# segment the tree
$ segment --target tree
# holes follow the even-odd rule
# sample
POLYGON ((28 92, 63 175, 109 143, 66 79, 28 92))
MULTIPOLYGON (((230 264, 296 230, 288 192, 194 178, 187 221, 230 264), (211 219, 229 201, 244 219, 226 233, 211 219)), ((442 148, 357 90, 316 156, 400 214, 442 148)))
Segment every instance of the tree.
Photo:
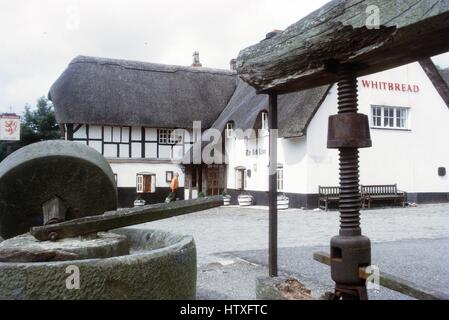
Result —
MULTIPOLYGON (((36 108, 32 109, 30 105, 26 105, 22 118, 21 127, 21 140, 10 144, 11 151, 14 151, 24 146, 40 141, 61 139, 61 133, 58 125, 56 122, 53 106, 51 102, 44 96, 37 100, 36 108)), ((0 144, 0 161, 4 159, 7 155, 8 143, 3 140, 0 144)))

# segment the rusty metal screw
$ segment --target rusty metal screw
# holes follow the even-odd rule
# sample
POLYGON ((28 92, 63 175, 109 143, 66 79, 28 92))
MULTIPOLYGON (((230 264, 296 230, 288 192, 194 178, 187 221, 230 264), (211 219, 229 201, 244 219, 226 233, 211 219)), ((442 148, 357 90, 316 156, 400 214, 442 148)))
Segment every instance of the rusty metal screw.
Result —
POLYGON ((328 148, 339 149, 340 198, 339 202, 340 218, 340 226, 339 235, 331 238, 331 275, 336 284, 335 299, 367 299, 365 281, 359 277, 358 272, 359 267, 369 265, 371 261, 370 240, 361 234, 360 215, 361 197, 359 187, 359 148, 371 147, 368 116, 358 113, 357 96, 357 77, 351 66, 338 66, 338 114, 329 117, 328 148))
MULTIPOLYGON (((359 152, 357 148, 339 148, 340 158, 340 200, 339 204, 340 216, 340 235, 344 236, 357 235, 361 235, 360 222, 360 206, 361 200, 359 186, 359 152)), ((338 74, 338 114, 351 113, 357 113, 358 109, 357 104, 357 79, 350 68, 342 68, 338 74)))

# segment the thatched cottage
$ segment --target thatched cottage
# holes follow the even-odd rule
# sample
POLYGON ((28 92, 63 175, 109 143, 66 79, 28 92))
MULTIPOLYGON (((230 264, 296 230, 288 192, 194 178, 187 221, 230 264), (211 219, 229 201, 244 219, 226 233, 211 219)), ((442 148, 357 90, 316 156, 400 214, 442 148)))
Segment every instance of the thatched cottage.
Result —
MULTIPOLYGON (((162 202, 168 193, 169 182, 174 173, 180 173, 180 198, 198 197, 199 192, 210 195, 226 192, 232 195, 235 203, 238 194, 245 193, 253 196, 257 204, 267 205, 268 175, 268 139, 267 135, 268 99, 267 95, 258 95, 254 89, 240 80, 235 71, 204 68, 196 60, 194 66, 188 67, 79 56, 72 61, 50 90, 49 96, 55 106, 56 118, 64 132, 65 138, 89 145, 107 158, 116 176, 120 206, 131 206, 138 195, 149 203, 162 202), (222 134, 221 147, 225 152, 224 163, 194 163, 187 161, 200 137, 193 129, 193 121, 201 121, 201 130, 216 129, 222 134), (234 134, 237 129, 256 129, 254 135, 243 137, 234 134)), ((449 165, 449 148, 445 148, 449 134, 449 69, 437 70, 430 59, 361 78, 359 82, 361 112, 370 115, 373 149, 362 150, 361 182, 365 184, 394 184, 406 191, 411 202, 445 202, 449 200, 449 182, 447 174, 442 174, 449 165)), ((338 185, 337 152, 326 148, 327 118, 337 110, 335 86, 325 86, 279 97, 278 189, 289 197, 291 207, 317 208, 318 185, 338 185)))

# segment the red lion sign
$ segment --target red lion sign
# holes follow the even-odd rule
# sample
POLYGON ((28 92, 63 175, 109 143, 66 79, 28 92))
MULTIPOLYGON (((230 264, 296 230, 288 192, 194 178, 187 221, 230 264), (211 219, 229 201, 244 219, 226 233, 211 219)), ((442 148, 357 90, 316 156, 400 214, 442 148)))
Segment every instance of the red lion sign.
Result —
POLYGON ((0 116, 0 140, 15 141, 20 140, 20 117, 14 114, 3 114, 1 115, 0 116))

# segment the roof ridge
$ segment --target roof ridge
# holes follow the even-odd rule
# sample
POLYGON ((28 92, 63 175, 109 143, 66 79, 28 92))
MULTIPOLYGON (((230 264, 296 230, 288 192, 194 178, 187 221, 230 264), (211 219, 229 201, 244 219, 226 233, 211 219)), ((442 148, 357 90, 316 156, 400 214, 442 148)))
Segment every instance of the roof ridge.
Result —
POLYGON ((202 67, 195 67, 176 65, 165 64, 141 61, 134 60, 118 59, 98 57, 79 55, 72 60, 69 64, 88 63, 120 67, 128 70, 153 72, 170 73, 182 72, 201 73, 228 76, 237 76, 237 72, 235 71, 223 69, 202 67))

